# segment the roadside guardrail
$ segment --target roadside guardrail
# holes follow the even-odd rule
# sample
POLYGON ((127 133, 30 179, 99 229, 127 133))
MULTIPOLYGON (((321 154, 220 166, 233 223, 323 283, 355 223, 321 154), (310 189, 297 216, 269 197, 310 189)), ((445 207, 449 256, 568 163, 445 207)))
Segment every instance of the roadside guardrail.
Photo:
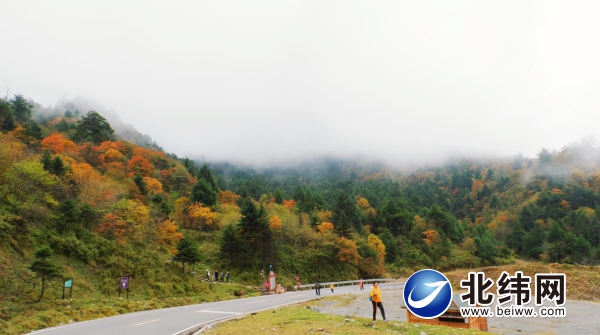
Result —
MULTIPOLYGON (((358 280, 353 280, 333 282, 324 282, 320 284, 323 289, 329 288, 329 285, 333 283, 334 287, 338 286, 344 286, 357 285, 360 283, 360 279, 356 279, 358 280)), ((398 279, 393 279, 385 278, 387 279, 380 278, 382 279, 367 279, 363 280, 364 284, 372 283, 378 281, 382 283, 390 283, 397 282, 398 279)), ((310 284, 304 284, 300 285, 300 290, 307 289, 314 289, 316 283, 312 283, 310 284)), ((404 282, 398 282, 400 284, 404 285, 404 282)), ((297 284, 293 287, 297 290, 297 284)))

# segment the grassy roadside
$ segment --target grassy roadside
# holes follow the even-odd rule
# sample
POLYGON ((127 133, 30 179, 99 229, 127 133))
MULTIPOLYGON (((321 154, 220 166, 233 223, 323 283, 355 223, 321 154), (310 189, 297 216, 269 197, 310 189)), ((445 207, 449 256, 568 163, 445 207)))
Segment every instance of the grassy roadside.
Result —
POLYGON ((486 334, 488 333, 472 330, 467 330, 436 326, 416 325, 402 322, 392 321, 385 323, 380 321, 374 324, 370 319, 359 317, 347 317, 321 313, 315 311, 309 308, 315 302, 307 302, 296 305, 263 312, 234 319, 216 325, 207 330, 205 334, 231 335, 244 334, 275 334, 296 335, 312 333, 333 334, 378 334, 383 333, 420 335, 424 332, 429 335, 434 334, 446 335, 451 334, 486 334))
POLYGON ((163 308, 182 306, 207 302, 235 299, 239 298, 240 292, 244 291, 243 297, 256 296, 260 293, 241 284, 215 284, 205 283, 206 289, 199 294, 182 297, 175 297, 160 299, 156 298, 147 300, 141 299, 110 298, 104 297, 65 300, 59 299, 45 299, 39 303, 13 302, 6 300, 0 306, 0 334, 6 335, 23 334, 32 331, 64 324, 89 320, 133 312, 163 308))

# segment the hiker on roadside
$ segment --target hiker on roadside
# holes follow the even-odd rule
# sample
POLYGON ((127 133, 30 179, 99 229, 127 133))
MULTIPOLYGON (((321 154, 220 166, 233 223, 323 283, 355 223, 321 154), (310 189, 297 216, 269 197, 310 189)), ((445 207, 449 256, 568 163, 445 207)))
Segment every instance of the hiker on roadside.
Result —
POLYGON ((210 272, 207 268, 206 273, 206 281, 209 281, 210 279, 210 272))
POLYGON ((372 303, 373 309, 373 322, 376 322, 376 315, 377 307, 379 307, 381 313, 383 318, 383 321, 386 322, 385 312, 382 303, 381 295, 381 291, 379 287, 379 281, 375 281, 371 290, 369 294, 370 299, 372 303))
POLYGON ((332 294, 334 293, 334 284, 332 283, 331 282, 330 287, 332 294))
POLYGON ((225 276, 226 280, 226 283, 229 283, 229 278, 230 276, 229 271, 227 271, 225 276))
POLYGON ((224 283, 225 276, 225 272, 222 272, 221 275, 221 283, 224 283))
POLYGON ((364 281, 362 277, 360 279, 359 286, 361 291, 365 290, 364 289, 364 281))
POLYGON ((219 278, 219 274, 218 270, 214 270, 214 281, 217 282, 218 282, 219 278))
POLYGON ((317 280, 315 284, 316 295, 319 296, 320 296, 320 290, 321 286, 319 282, 317 280))

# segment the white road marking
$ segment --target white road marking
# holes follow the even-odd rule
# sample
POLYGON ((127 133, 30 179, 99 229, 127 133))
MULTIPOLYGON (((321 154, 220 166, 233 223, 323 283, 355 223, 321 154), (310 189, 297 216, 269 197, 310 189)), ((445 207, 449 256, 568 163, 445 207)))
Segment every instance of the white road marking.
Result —
POLYGON ((156 319, 154 320, 148 321, 141 323, 133 325, 134 327, 137 326, 153 322, 158 321, 161 319, 156 319))
POLYGON ((195 311, 198 313, 208 313, 223 314, 240 315, 245 313, 232 312, 220 311, 205 310, 202 310, 200 311, 195 311))

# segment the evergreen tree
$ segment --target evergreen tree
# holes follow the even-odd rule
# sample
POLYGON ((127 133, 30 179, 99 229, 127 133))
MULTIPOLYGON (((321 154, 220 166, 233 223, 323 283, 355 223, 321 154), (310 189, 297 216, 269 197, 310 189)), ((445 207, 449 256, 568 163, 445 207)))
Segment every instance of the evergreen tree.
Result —
POLYGON ((58 210, 59 215, 56 221, 56 226, 59 233, 63 233, 68 231, 73 230, 79 221, 79 213, 76 202, 72 199, 66 199, 60 203, 58 210))
POLYGON ((489 168, 487 171, 486 177, 486 181, 490 181, 494 180, 494 173, 493 169, 489 168))
POLYGON ((40 161, 42 163, 44 170, 45 170, 52 173, 52 157, 48 149, 42 154, 42 157, 40 161))
POLYGON ((219 244, 219 248, 220 254, 222 259, 226 259, 230 265, 236 264, 235 257, 241 253, 241 242, 238 236, 238 232, 236 226, 232 224, 226 226, 223 230, 219 244))
POLYGON ((203 179, 208 183, 215 194, 218 193, 219 189, 218 186, 217 179, 209 168, 205 163, 200 169, 198 173, 198 178, 199 180, 203 179))
POLYGON ((31 263, 30 268, 36 275, 37 277, 41 278, 41 291, 38 300, 39 303, 42 299, 45 291, 46 285, 47 280, 54 278, 59 278, 62 276, 60 267, 50 258, 53 256, 53 251, 49 247, 45 246, 36 250, 35 255, 35 260, 31 263))
POLYGON ((78 215, 85 229, 89 231, 93 230, 93 227, 94 229, 97 222, 98 222, 99 216, 98 212, 88 204, 84 202, 84 204, 80 206, 79 211, 79 215, 78 215))
POLYGON ((58 176, 63 176, 65 172, 65 167, 63 162, 60 157, 56 156, 52 161, 50 172, 58 176))
POLYGON ((147 188, 145 183, 144 182, 142 177, 138 174, 137 173, 133 179, 134 182, 137 186, 139 190, 142 195, 146 195, 147 193, 147 188))
POLYGON ((34 106, 21 95, 15 95, 11 101, 12 106, 17 122, 24 123, 30 119, 32 115, 32 111, 34 106))
POLYGON ((69 125, 65 120, 66 119, 62 119, 57 125, 57 130, 60 132, 66 133, 67 132, 70 130, 70 126, 69 125))
POLYGON ((25 135, 35 140, 42 140, 44 136, 43 137, 43 132, 41 127, 34 121, 29 121, 25 123, 24 124, 24 130, 25 128, 24 135, 25 135))
POLYGON ((523 252, 523 248, 524 244, 523 240, 526 233, 522 227, 519 221, 515 221, 513 225, 506 238, 506 246, 512 249, 519 254, 523 252))
POLYGON ((87 115, 83 116, 80 121, 77 122, 75 129, 74 139, 78 141, 89 141, 95 144, 99 144, 102 142, 110 140, 114 131, 107 120, 95 111, 90 111, 87 115))
POLYGON ((333 221, 336 232, 342 237, 351 238, 351 233, 353 228, 362 228, 362 224, 364 220, 362 213, 356 206, 347 193, 342 190, 340 190, 337 197, 337 201, 333 213, 333 221))
POLYGON ((400 249, 396 240, 390 231, 386 228, 379 236, 379 237, 385 246, 386 255, 385 258, 386 262, 391 263, 395 261, 400 254, 400 249))
POLYGON ((278 204, 283 204, 283 197, 281 192, 279 188, 278 187, 275 191, 274 196, 275 202, 278 204))
POLYGON ((218 199, 218 195, 216 191, 212 187, 203 177, 197 183, 192 189, 190 199, 194 202, 199 202, 206 206, 212 207, 217 203, 218 199))
POLYGON ((16 127, 15 116, 13 111, 11 105, 2 99, 0 99, 0 131, 13 131, 16 127))
POLYGON ((536 217, 535 209, 535 205, 531 204, 533 205, 525 206, 523 209, 520 214, 519 219, 523 229, 526 231, 530 231, 533 227, 535 223, 536 217))
POLYGON ((499 209, 500 207, 500 202, 498 197, 497 197, 494 193, 490 199, 489 206, 489 208, 494 209, 499 209))
POLYGON ((198 263, 201 259, 200 250, 199 252, 198 244, 189 237, 185 237, 178 242, 177 249, 177 254, 173 257, 173 261, 180 262, 182 263, 182 272, 185 272, 185 263, 192 265, 198 263))
POLYGON ((274 258, 274 251, 273 237, 269 227, 269 223, 266 211, 262 205, 258 208, 253 204, 251 200, 245 200, 241 212, 242 216, 238 228, 242 249, 242 253, 239 255, 241 259, 241 263, 247 266, 265 266, 271 262, 274 258))
POLYGON ((538 258, 543 252, 543 246, 545 239, 545 233, 544 229, 540 224, 536 222, 533 227, 525 236, 523 240, 523 250, 526 255, 531 258, 538 258))

